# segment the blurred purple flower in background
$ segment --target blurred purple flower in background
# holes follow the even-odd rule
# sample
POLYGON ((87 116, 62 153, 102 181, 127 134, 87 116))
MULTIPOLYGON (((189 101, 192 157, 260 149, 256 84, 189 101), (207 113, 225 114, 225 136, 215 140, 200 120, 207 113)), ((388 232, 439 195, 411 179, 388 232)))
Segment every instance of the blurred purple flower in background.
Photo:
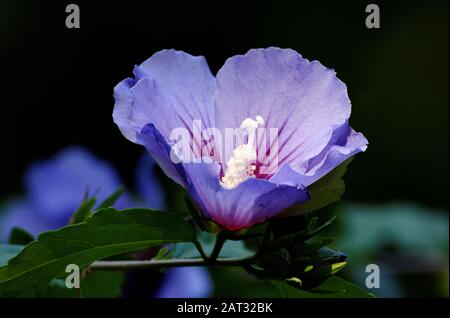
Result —
POLYGON ((168 270, 167 275, 164 282, 156 293, 155 297, 160 298, 201 298, 210 295, 212 291, 211 280, 209 273, 205 268, 197 267, 176 267, 168 270))
POLYGON ((156 173, 156 163, 147 153, 143 153, 138 159, 137 164, 135 171, 135 183, 137 192, 139 196, 138 200, 142 200, 141 205, 150 208, 161 210, 165 210, 166 206, 165 201, 165 194, 160 182, 156 173))
MULTIPOLYGON (((7 241, 8 236, 13 227, 21 227, 34 236, 41 232, 56 229, 66 225, 87 194, 90 196, 95 195, 97 199, 97 204, 104 200, 122 185, 119 175, 109 163, 98 159, 85 149, 78 147, 69 147, 50 159, 32 164, 25 174, 25 180, 26 196, 6 203, 0 211, 0 241, 7 241)), ((156 293, 156 297, 207 297, 212 289, 209 273, 203 268, 180 267, 172 269, 167 272, 160 287, 156 293)), ((164 192, 155 175, 155 162, 145 153, 139 160, 136 171, 137 186, 142 202, 141 206, 156 209, 164 209, 164 192)), ((134 206, 134 201, 129 193, 124 193, 113 206, 120 209, 134 206)))
MULTIPOLYGON (((24 179, 26 193, 24 199, 18 199, 6 204, 0 217, 0 232, 4 242, 13 226, 19 226, 35 236, 41 232, 58 228, 67 225, 72 215, 79 206, 87 194, 90 196, 95 195, 97 199, 97 204, 101 202, 121 186, 120 178, 112 166, 106 162, 96 158, 85 149, 70 146, 51 159, 36 162, 27 169, 24 179)), ((114 205, 118 208, 124 208, 130 205, 130 197, 125 193, 114 205)))
POLYGON ((229 230, 238 230, 263 221, 278 214, 293 205, 309 200, 307 187, 325 175, 349 157, 366 149, 367 141, 363 135, 354 131, 348 124, 351 111, 351 105, 345 84, 337 78, 334 71, 325 67, 318 61, 309 61, 293 50, 270 47, 266 49, 253 49, 244 55, 230 57, 214 78, 203 56, 196 57, 180 51, 166 50, 158 52, 133 70, 135 78, 127 78, 117 85, 114 90, 115 104, 113 118, 124 136, 132 142, 143 145, 168 176, 185 188, 206 217, 211 219, 229 230), (195 122, 200 122, 202 127, 216 129, 223 134, 227 129, 244 128, 249 134, 260 126, 278 131, 276 148, 269 145, 267 153, 279 159, 276 168, 260 174, 259 168, 265 164, 256 160, 261 144, 257 143, 256 150, 252 143, 238 145, 231 154, 227 154, 217 140, 202 136, 191 144, 191 151, 196 157, 207 156, 214 162, 193 162, 181 156, 181 164, 172 160, 171 151, 176 143, 171 136, 175 129, 184 128, 195 138, 195 122), (206 155, 202 148, 206 143, 209 147, 206 155))

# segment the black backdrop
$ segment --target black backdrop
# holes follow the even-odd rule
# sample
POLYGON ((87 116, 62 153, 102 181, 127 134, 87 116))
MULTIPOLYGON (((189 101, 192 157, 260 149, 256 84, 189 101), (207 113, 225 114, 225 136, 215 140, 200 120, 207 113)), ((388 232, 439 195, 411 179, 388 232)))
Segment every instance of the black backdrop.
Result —
POLYGON ((181 49, 195 55, 205 55, 214 74, 228 57, 246 52, 249 48, 270 46, 291 47, 307 58, 320 60, 324 65, 336 69, 339 77, 348 85, 353 107, 351 122, 355 129, 364 132, 370 143, 368 151, 353 162, 347 177, 347 199, 374 201, 397 200, 413 200, 433 206, 448 207, 448 1, 376 1, 381 10, 381 28, 377 30, 365 28, 365 6, 373 1, 310 1, 200 2, 110 1, 72 1, 81 7, 81 29, 65 28, 65 8, 69 1, 41 1, 3 0, 0 4, 0 131, 1 145, 0 168, 0 198, 20 191, 22 172, 31 161, 48 156, 69 144, 85 145, 97 154, 117 166, 127 183, 132 183, 133 166, 142 149, 123 138, 111 119, 113 103, 112 90, 119 81, 131 75, 134 64, 139 64, 158 50, 165 48, 181 49))

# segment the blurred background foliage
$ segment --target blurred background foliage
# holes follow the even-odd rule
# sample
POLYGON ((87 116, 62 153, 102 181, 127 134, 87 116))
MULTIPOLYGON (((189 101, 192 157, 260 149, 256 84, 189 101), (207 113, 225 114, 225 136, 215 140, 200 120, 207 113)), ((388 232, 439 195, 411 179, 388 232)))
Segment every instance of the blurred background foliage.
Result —
MULTIPOLYGON (((132 68, 158 50, 171 47, 206 57, 215 73, 228 56, 245 53, 251 47, 277 46, 293 48, 309 59, 315 59, 336 70, 338 75, 347 85, 353 105, 351 125, 366 135, 370 144, 366 153, 356 156, 345 177, 347 187, 343 202, 329 208, 327 213, 338 213, 338 223, 331 233, 339 239, 334 244, 348 254, 349 264, 343 274, 363 287, 366 264, 375 263, 381 266, 381 289, 372 292, 378 296, 395 297, 418 296, 448 296, 448 208, 449 202, 448 137, 448 1, 377 1, 381 11, 381 29, 365 28, 365 6, 371 1, 289 1, 201 3, 185 2, 177 4, 149 1, 120 3, 79 1, 82 19, 80 30, 67 30, 64 26, 65 4, 47 1, 0 1, 0 53, 2 121, 0 139, 2 143, 0 201, 23 192, 21 180, 25 168, 34 160, 48 157, 69 144, 84 145, 116 166, 127 186, 132 186, 134 165, 142 149, 126 141, 112 122, 112 88, 122 79, 131 75, 132 68)), ((215 295, 273 295, 273 288, 255 280, 239 270, 214 271, 215 295), (234 287, 236 281, 248 281, 248 289, 234 287)), ((181 209, 183 195, 170 181, 164 180, 169 209, 181 209)))

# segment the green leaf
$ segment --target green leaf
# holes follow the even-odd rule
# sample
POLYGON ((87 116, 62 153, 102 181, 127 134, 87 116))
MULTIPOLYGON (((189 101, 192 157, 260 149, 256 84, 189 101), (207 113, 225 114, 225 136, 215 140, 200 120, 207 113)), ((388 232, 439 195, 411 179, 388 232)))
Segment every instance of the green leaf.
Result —
POLYGON ((315 211, 325 207, 335 202, 339 201, 345 190, 345 184, 342 178, 346 171, 349 164, 353 160, 351 158, 345 161, 326 175, 308 187, 311 198, 311 200, 299 205, 294 206, 282 212, 281 216, 293 216, 307 213, 315 211))
POLYGON ((375 296, 365 291, 356 285, 341 278, 336 276, 332 276, 328 280, 318 287, 307 291, 298 289, 287 283, 282 281, 272 281, 272 284, 277 288, 279 293, 278 297, 289 298, 371 298, 375 296))
POLYGON ((23 229, 22 229, 18 227, 14 227, 11 232, 9 236, 8 241, 9 244, 22 245, 26 245, 35 239, 34 238, 30 233, 29 233, 23 229))
MULTIPOLYGON (((171 259, 173 255, 173 251, 172 253, 169 246, 165 246, 161 248, 160 248, 156 255, 152 258, 155 260, 164 260, 171 259)), ((181 244, 185 244, 191 246, 192 246, 192 244, 186 243, 179 243, 181 244)))
POLYGON ((7 266, 0 268, 0 292, 13 292, 32 287, 38 287, 46 284, 53 278, 64 273, 65 267, 69 264, 76 264, 83 268, 95 261, 121 253, 130 252, 165 243, 186 242, 196 242, 195 232, 192 226, 179 217, 165 212, 142 209, 128 209, 120 211, 112 208, 107 208, 99 211, 86 221, 78 224, 67 226, 55 231, 46 232, 39 235, 38 240, 31 243, 18 255, 9 261, 7 266))
MULTIPOLYGON (((83 297, 93 298, 118 297, 121 295, 121 288, 124 281, 124 276, 122 272, 108 271, 97 271, 88 274, 82 281, 82 289, 83 297)), ((34 298, 38 297, 49 298, 69 298, 78 297, 76 290, 67 288, 63 279, 52 279, 48 285, 38 289, 29 288, 31 289, 22 290, 16 297, 34 298)), ((0 244, 0 266, 6 265, 9 260, 17 255, 23 250, 24 246, 18 245, 12 245, 0 244)))
MULTIPOLYGON (((30 288, 22 290, 14 294, 14 298, 73 298, 77 297, 77 293, 75 289, 68 289, 65 285, 64 279, 53 279, 49 284, 38 289, 34 288, 30 288)), ((3 295, 0 291, 0 297, 7 297, 11 295, 3 295)))
POLYGON ((81 290, 75 289, 70 289, 66 287, 64 279, 52 279, 49 284, 40 288, 29 288, 21 291, 13 296, 17 298, 76 298, 80 297, 80 293, 84 298, 116 298, 121 296, 122 288, 125 278, 123 272, 111 271, 97 271, 87 274, 81 282, 81 290))
POLYGON ((122 290, 122 286, 125 280, 124 273, 117 271, 96 271, 92 273, 88 273, 84 279, 82 280, 80 285, 82 292, 83 297, 90 298, 113 298, 120 297, 122 290))
POLYGON ((73 215, 70 221, 70 224, 76 224, 84 221, 89 217, 91 216, 92 212, 93 209, 96 202, 96 198, 94 196, 83 201, 79 208, 77 210, 73 215))
POLYGON ((124 188, 122 187, 121 187, 118 189, 112 194, 99 204, 98 209, 112 207, 114 204, 124 192, 124 188))

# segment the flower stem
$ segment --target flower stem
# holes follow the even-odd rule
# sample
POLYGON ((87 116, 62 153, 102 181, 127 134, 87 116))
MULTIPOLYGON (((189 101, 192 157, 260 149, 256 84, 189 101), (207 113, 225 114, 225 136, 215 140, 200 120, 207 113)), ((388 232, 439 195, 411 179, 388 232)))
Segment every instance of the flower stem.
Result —
POLYGON ((220 253, 221 250, 226 240, 225 236, 224 236, 223 232, 219 232, 217 236, 215 244, 212 252, 208 259, 209 262, 215 262, 220 253))
POLYGON ((201 242, 195 241, 194 244, 199 252, 201 257, 206 261, 208 260, 208 258, 202 247, 203 246, 199 243, 201 242))
POLYGON ((210 266, 214 265, 229 266, 244 266, 254 260, 254 257, 246 257, 242 258, 216 258, 213 262, 212 260, 206 261, 203 258, 187 259, 152 260, 134 260, 112 261, 95 261, 89 268, 89 270, 122 270, 143 269, 186 266, 210 266))

